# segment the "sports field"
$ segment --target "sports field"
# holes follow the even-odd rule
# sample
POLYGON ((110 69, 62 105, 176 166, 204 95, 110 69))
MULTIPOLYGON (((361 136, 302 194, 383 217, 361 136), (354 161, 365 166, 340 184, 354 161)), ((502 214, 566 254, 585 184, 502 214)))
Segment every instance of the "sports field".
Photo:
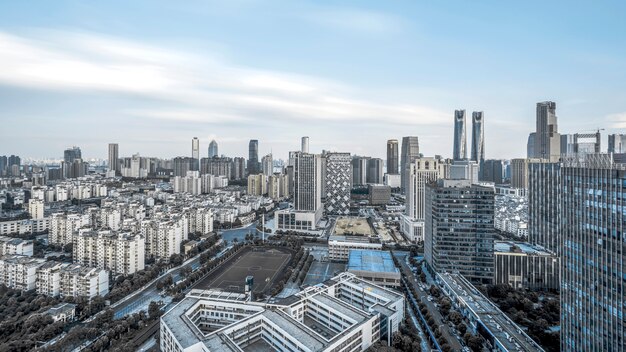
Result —
POLYGON ((245 278, 250 275, 254 277, 253 292, 258 293, 269 291, 272 286, 279 278, 281 274, 289 262, 291 255, 288 253, 274 249, 256 249, 247 251, 231 262, 224 264, 224 270, 216 274, 215 278, 211 278, 207 288, 218 289, 234 292, 244 292, 245 286, 245 278))

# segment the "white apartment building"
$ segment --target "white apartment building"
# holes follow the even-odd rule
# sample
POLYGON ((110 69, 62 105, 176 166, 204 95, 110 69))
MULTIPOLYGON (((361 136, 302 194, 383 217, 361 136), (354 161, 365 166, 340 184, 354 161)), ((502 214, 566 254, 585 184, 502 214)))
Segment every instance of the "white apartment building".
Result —
POLYGON ((257 350, 318 352, 325 351, 339 351, 344 352, 364 351, 381 339, 389 341, 404 317, 404 296, 397 292, 358 278, 351 273, 343 273, 322 284, 308 288, 297 294, 274 303, 252 302, 247 294, 214 291, 192 290, 188 296, 161 317, 161 327, 160 350, 165 352, 176 351, 190 352, 195 351, 218 352, 257 350))
POLYGON ((55 297, 59 295, 65 297, 83 297, 92 298, 98 296, 105 296, 109 291, 109 274, 107 270, 88 267, 77 264, 54 262, 47 262, 39 267, 36 272, 36 283, 37 293, 55 297))
POLYGON ((1 257, 0 258, 0 283, 11 288, 25 291, 35 289, 36 287, 36 269, 45 263, 45 259, 35 258, 17 255, 6 255, 1 257))
POLYGON ((42 219, 36 219, 14 220, 10 221, 0 222, 0 235, 7 236, 5 235, 21 234, 19 235, 26 234, 41 233, 49 229, 50 222, 50 218, 44 218, 42 219))
POLYGON ((188 238, 188 230, 187 219, 183 217, 178 217, 169 219, 165 218, 161 219, 147 220, 142 221, 141 226, 141 235, 145 238, 146 250, 147 255, 160 259, 167 259, 173 254, 180 254, 180 246, 183 240, 188 238))
POLYGON ((127 232, 117 232, 108 230, 96 231, 85 229, 81 229, 76 237, 73 252, 73 256, 74 262, 81 264, 85 266, 109 270, 116 274, 128 275, 144 269, 145 265, 145 239, 140 235, 127 232))
POLYGON ((209 208, 191 208, 186 214, 188 218, 188 233, 199 233, 205 235, 211 233, 213 230, 213 211, 209 208))
POLYGON ((28 209, 31 219, 43 219, 44 217, 44 201, 40 199, 36 199, 32 198, 29 201, 28 209))
POLYGON ((0 256, 5 255, 15 255, 32 256, 34 248, 33 242, 29 240, 24 240, 19 238, 15 238, 0 236, 0 256))
POLYGON ((65 245, 74 242, 74 235, 80 228, 89 224, 88 217, 77 214, 54 213, 50 219, 50 231, 48 237, 49 244, 65 245))

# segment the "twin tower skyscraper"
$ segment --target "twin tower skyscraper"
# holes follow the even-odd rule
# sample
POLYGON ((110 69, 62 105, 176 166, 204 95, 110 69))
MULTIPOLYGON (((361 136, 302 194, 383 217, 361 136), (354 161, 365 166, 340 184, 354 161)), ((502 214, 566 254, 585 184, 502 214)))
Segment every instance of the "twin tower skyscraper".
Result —
MULTIPOLYGON (((466 110, 455 110, 454 123, 454 135, 453 156, 453 160, 457 161, 468 160, 467 153, 466 120, 466 110)), ((485 156, 484 145, 484 127, 483 112, 475 112, 472 113, 472 130, 471 153, 469 160, 474 161, 480 164, 484 161, 485 156)))

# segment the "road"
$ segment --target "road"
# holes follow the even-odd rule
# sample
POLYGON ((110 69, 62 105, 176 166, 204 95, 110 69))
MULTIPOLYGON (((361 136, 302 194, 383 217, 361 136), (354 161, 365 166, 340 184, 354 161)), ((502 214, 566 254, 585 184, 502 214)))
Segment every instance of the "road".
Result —
MULTIPOLYGON (((150 284, 139 290, 134 292, 132 297, 127 296, 123 302, 112 305, 112 307, 114 314, 114 319, 120 319, 127 315, 135 313, 143 309, 147 311, 147 307, 151 301, 162 301, 166 304, 171 303, 171 297, 161 296, 160 292, 156 287, 159 280, 171 274, 174 283, 183 278, 180 274, 183 267, 191 267, 192 271, 197 270, 200 266, 200 257, 202 253, 199 254, 189 259, 178 267, 169 270, 160 276, 150 284)), ((224 249, 222 252, 218 253, 217 257, 221 256, 228 249, 224 249)))
POLYGON ((397 261, 401 264, 401 269, 405 274, 408 280, 413 286, 417 295, 417 299, 424 303, 435 321, 435 325, 438 326, 443 327, 442 334, 448 342, 448 344, 453 351, 461 351, 463 347, 459 337, 458 339, 447 324, 447 320, 443 318, 437 307, 435 307, 434 302, 429 302, 427 298, 430 295, 426 292, 418 285, 419 279, 413 272, 410 266, 407 262, 407 255, 405 254, 393 253, 399 260, 397 261))

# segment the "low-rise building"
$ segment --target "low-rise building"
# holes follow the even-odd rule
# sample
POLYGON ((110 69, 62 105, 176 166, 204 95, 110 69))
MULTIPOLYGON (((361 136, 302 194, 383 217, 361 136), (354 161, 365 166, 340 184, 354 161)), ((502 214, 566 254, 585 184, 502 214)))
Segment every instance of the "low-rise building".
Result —
POLYGON ((24 240, 19 238, 15 238, 0 236, 0 256, 5 255, 14 255, 14 254, 26 256, 32 256, 34 249, 33 241, 29 240, 24 240))
POLYGON ((61 303, 45 311, 42 315, 51 316, 54 322, 63 322, 65 323, 73 321, 75 319, 75 315, 76 305, 69 303, 61 303))
POLYGON ((394 332, 398 331, 399 325, 404 316, 404 296, 400 293, 358 278, 351 273, 343 273, 319 285, 310 287, 299 293, 273 303, 250 301, 249 295, 222 291, 212 291, 192 290, 188 296, 161 317, 161 327, 160 350, 165 352, 218 351, 307 351, 311 352, 332 351, 364 351, 383 338, 389 343, 394 332))
POLYGON ((507 352, 519 351, 536 352, 543 352, 542 348, 534 341, 514 322, 492 302, 478 291, 470 282, 461 275, 445 273, 436 275, 436 281, 443 291, 451 300, 454 307, 469 321, 468 330, 475 334, 479 334, 492 344, 492 351, 507 352))
POLYGON ((36 288, 36 273, 37 269, 46 262, 45 259, 35 258, 17 255, 7 255, 0 257, 0 284, 1 284, 14 289, 26 291, 31 290, 36 288))
POLYGON ((560 281, 559 279, 560 261, 558 256, 540 247, 531 245, 530 243, 507 241, 494 241, 495 263, 495 284, 507 284, 516 289, 548 290, 559 291, 560 281))
POLYGON ((377 184, 369 184, 368 187, 369 203, 372 205, 384 205, 389 203, 391 198, 391 187, 387 185, 377 184))
POLYGON ((401 274, 398 268, 396 268, 390 253, 391 252, 379 250, 350 250, 348 260, 347 271, 362 279, 370 281, 376 284, 391 287, 400 287, 401 283, 401 274))
POLYGON ((365 236, 335 235, 333 236, 329 236, 328 245, 329 260, 342 262, 346 262, 349 257, 349 252, 352 250, 382 250, 382 245, 378 238, 365 236))

